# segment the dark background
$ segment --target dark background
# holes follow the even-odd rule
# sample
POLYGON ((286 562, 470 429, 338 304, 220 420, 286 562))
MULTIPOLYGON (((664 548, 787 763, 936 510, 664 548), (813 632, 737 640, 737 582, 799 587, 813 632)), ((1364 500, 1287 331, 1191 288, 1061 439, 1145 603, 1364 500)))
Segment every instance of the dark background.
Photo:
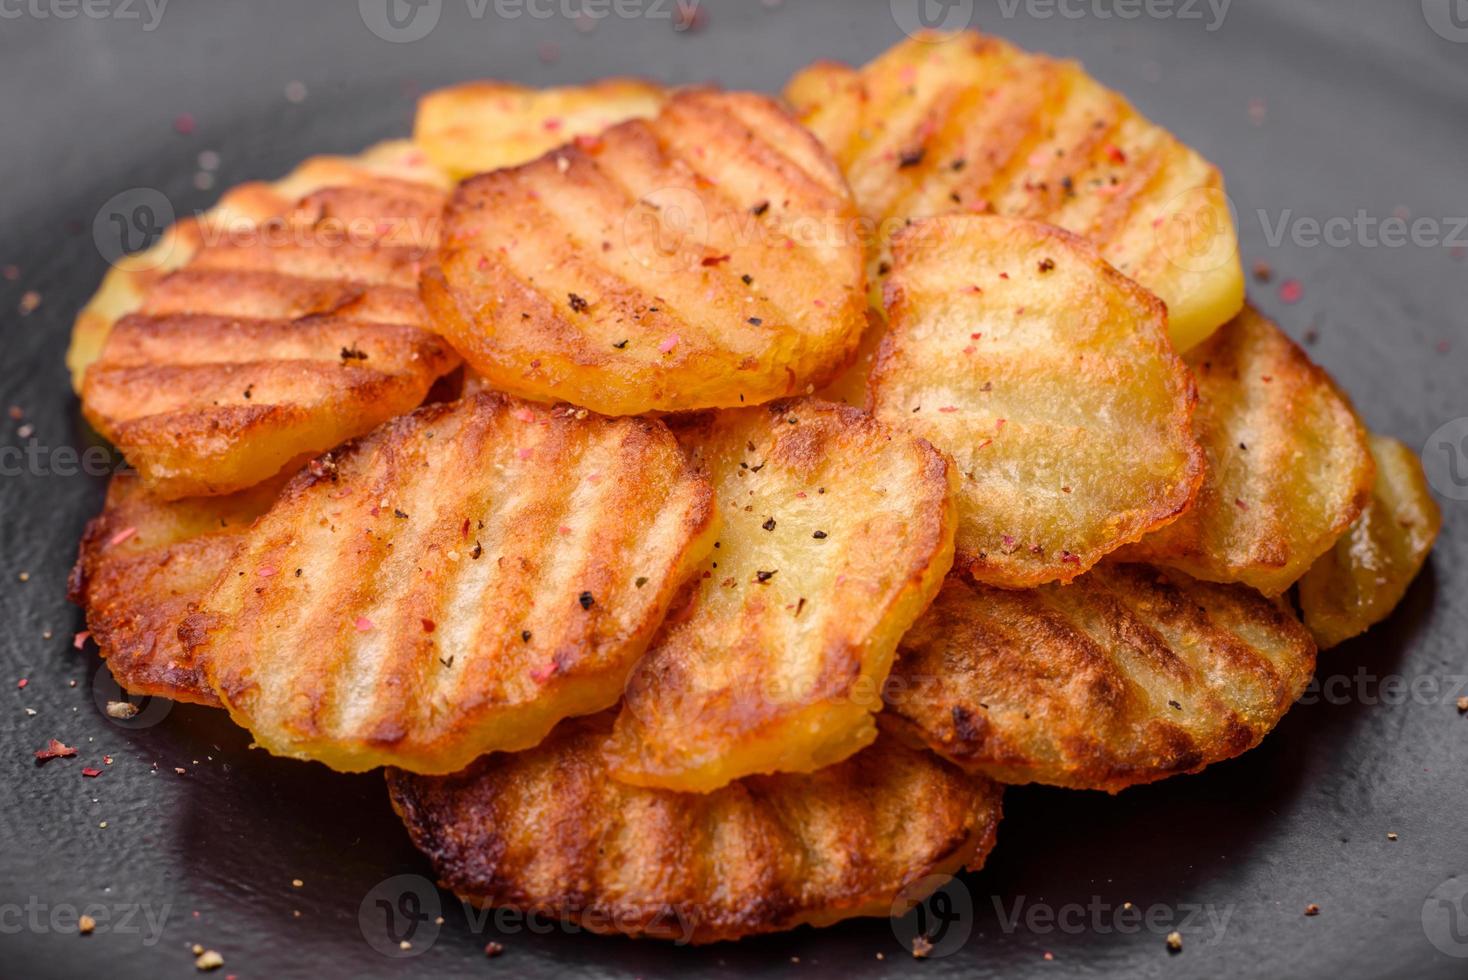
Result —
MULTIPOLYGON (((104 477, 60 474, 62 448, 92 445, 61 362, 70 322, 107 267, 92 224, 108 198, 136 187, 161 191, 180 215, 209 205, 225 185, 279 175, 309 153, 350 152, 409 129, 417 92, 474 76, 552 85, 620 72, 770 90, 817 56, 862 62, 902 37, 888 0, 703 0, 699 29, 679 34, 666 17, 604 18, 588 33, 558 11, 576 0, 537 0, 551 18, 471 17, 468 0, 444 0, 437 28, 416 43, 387 43, 368 30, 355 2, 169 2, 154 30, 144 5, 62 20, 66 0, 0 0, 0 266, 14 266, 0 282, 0 407, 22 407, 24 420, 0 416, 0 447, 38 444, 42 461, 0 479, 0 976, 191 976, 193 942, 223 953, 223 976, 733 976, 754 972, 800 976, 1448 977, 1467 971, 1468 903, 1459 902, 1459 942, 1437 897, 1459 900, 1468 886, 1468 724, 1453 705, 1468 676, 1465 503, 1443 498, 1447 527, 1431 564, 1391 622, 1321 659, 1326 696, 1310 696, 1256 752, 1206 773, 1111 797, 1037 789, 1013 790, 990 866, 952 891, 964 916, 928 962, 914 963, 897 939, 909 924, 876 919, 701 950, 524 929, 476 934, 447 893, 442 930, 424 922, 407 963, 373 950, 386 928, 373 889, 394 874, 429 875, 389 810, 379 776, 349 777, 247 751, 247 736, 210 711, 156 702, 128 727, 97 709, 97 656, 71 648, 81 615, 64 601, 64 582, 83 523, 100 506, 104 477), (36 766, 31 754, 53 736, 80 748, 80 757, 36 766), (194 186, 202 150, 221 155, 214 189, 194 186), (105 906, 96 935, 77 937, 74 916, 88 905, 105 906), (1115 926, 1123 902, 1154 911, 1154 925, 1115 926), (1180 925, 1186 949, 1170 956, 1163 936, 1180 925), (487 962, 480 950, 496 937, 506 954, 487 962), (18 311, 28 290, 42 301, 28 316, 18 311), (304 83, 305 100, 287 99, 288 83, 304 83)), ((1251 280, 1251 295, 1343 383, 1372 427, 1421 448, 1438 427, 1468 415, 1468 259, 1450 243, 1376 247, 1370 232, 1332 246, 1266 232, 1280 221, 1309 236, 1299 219, 1429 217, 1445 222, 1468 214, 1468 8, 1446 21, 1447 0, 1234 0, 1220 25, 1206 3, 1124 20, 1109 0, 1069 0, 1070 18, 1044 2, 977 1, 976 24, 1030 47, 1076 58, 1222 167, 1239 214, 1245 264, 1270 263, 1273 281, 1251 280), (1293 279, 1304 292, 1287 304, 1280 290, 1293 279)), ((1439 491, 1468 497, 1468 488, 1440 477, 1439 491)))

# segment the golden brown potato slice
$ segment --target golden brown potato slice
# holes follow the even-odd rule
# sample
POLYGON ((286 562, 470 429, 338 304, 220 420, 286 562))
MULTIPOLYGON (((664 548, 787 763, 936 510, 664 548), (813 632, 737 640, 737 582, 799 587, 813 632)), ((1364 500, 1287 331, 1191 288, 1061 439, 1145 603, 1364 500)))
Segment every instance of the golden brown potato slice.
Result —
POLYGON ((217 706, 219 702, 179 643, 178 628, 183 616, 223 572, 250 522, 267 510, 282 487, 279 478, 234 495, 166 501, 147 491, 135 473, 119 473, 112 478, 103 512, 88 524, 70 582, 69 599, 85 608, 88 628, 120 687, 129 692, 217 706))
POLYGON ((1167 302, 1173 338, 1182 350, 1198 342, 1239 312, 1244 300, 1244 284, 1233 221, 1218 170, 1172 136, 1140 116, 1125 98, 1093 81, 1078 64, 1026 53, 997 38, 965 33, 944 41, 919 37, 900 43, 860 70, 820 62, 795 77, 785 93, 803 122, 823 140, 847 176, 863 213, 878 231, 871 259, 874 279, 888 266, 887 242, 907 221, 957 210, 1043 220, 1089 238, 1111 264, 1167 302))
POLYGON ((1035 222, 955 214, 916 223, 893 241, 894 267, 886 286, 889 327, 868 385, 874 415, 926 438, 954 457, 960 476, 957 564, 988 584, 1014 589, 1073 579, 1115 549, 1172 520, 1188 506, 1203 476, 1202 453, 1189 428, 1196 391, 1169 341, 1162 303, 1102 261, 1093 248, 1071 234, 1035 222))
POLYGON ((546 409, 490 394, 420 409, 309 465, 251 531, 235 563, 186 620, 179 635, 234 718, 273 754, 317 760, 349 772, 388 763, 423 772, 454 772, 485 751, 532 747, 563 717, 602 710, 614 703, 677 591, 714 543, 713 490, 693 472, 667 428, 654 420, 607 420, 570 407, 546 409))
POLYGON ((273 183, 248 182, 226 192, 215 207, 199 217, 185 217, 167 229, 158 242, 145 251, 121 259, 108 272, 96 293, 75 320, 67 360, 74 388, 80 394, 86 369, 98 358, 115 321, 141 308, 145 294, 159 279, 187 264, 207 240, 218 240, 229 234, 243 234, 287 213, 299 199, 324 188, 369 185, 386 178, 446 188, 448 177, 431 165, 426 155, 407 140, 383 142, 354 157, 311 157, 284 178, 273 183))
POLYGON ((1123 553, 1124 560, 1167 564, 1209 581, 1244 582, 1271 596, 1285 592, 1357 519, 1370 497, 1374 471, 1365 432, 1349 403, 1327 374, 1271 322, 1251 308, 1186 356, 1197 379, 1200 396, 1194 426, 1208 456, 1208 474, 1191 512, 1123 553))
POLYGON ((994 842, 1000 811, 1000 788, 887 736, 840 764, 809 774, 753 776, 704 795, 629 786, 611 777, 599 750, 607 725, 604 716, 565 722, 545 743, 525 753, 486 755, 460 774, 427 778, 389 770, 390 799, 417 846, 430 858, 443 885, 475 905, 508 907, 580 925, 590 931, 705 943, 865 916, 886 916, 940 882, 926 879, 982 865, 994 842))
POLYGON ((851 358, 866 323, 862 247, 849 190, 824 149, 772 100, 752 94, 693 90, 673 97, 656 119, 626 122, 591 140, 580 140, 524 166, 475 177, 460 186, 447 213, 439 266, 426 271, 422 290, 437 325, 474 368, 499 390, 542 401, 563 400, 611 415, 739 406, 807 392, 833 377, 851 358))
POLYGON ((1430 491, 1419 456, 1395 439, 1372 435, 1368 438, 1376 466, 1375 488, 1369 505, 1349 530, 1309 570, 1299 582, 1299 597, 1304 619, 1322 649, 1328 649, 1362 633, 1391 614, 1426 561, 1443 523, 1441 513, 1430 491))
POLYGON ((1286 607, 1245 587, 1198 582, 1179 572, 1107 563, 1070 585, 1015 592, 974 585, 953 575, 927 614, 905 636, 885 693, 890 707, 882 716, 953 762, 1006 783, 1038 783, 1111 792, 1201 768, 1251 749, 1272 729, 1309 683, 1317 652, 1309 634, 1286 607))
POLYGON ((706 792, 747 774, 818 769, 850 755, 876 737, 871 713, 881 708, 880 691, 899 637, 929 603, 951 564, 954 521, 951 466, 927 442, 901 434, 852 408, 808 400, 716 413, 680 430, 680 440, 714 482, 725 525, 688 605, 670 620, 628 682, 627 700, 608 748, 617 777, 640 785, 706 792))
POLYGON ((414 140, 437 166, 457 178, 523 164, 577 137, 591 136, 627 119, 655 117, 668 95, 657 83, 631 78, 609 78, 581 86, 536 89, 500 81, 467 82, 430 92, 420 100, 414 126, 414 140))
POLYGON ((83 409, 94 426, 117 446, 156 492, 168 498, 233 492, 269 478, 291 460, 326 450, 422 403, 435 380, 457 366, 458 356, 425 325, 426 315, 416 293, 420 266, 434 246, 444 196, 438 188, 386 178, 316 191, 280 218, 258 227, 209 230, 189 264, 152 284, 137 313, 126 315, 112 328, 98 360, 88 366, 82 388, 83 409))

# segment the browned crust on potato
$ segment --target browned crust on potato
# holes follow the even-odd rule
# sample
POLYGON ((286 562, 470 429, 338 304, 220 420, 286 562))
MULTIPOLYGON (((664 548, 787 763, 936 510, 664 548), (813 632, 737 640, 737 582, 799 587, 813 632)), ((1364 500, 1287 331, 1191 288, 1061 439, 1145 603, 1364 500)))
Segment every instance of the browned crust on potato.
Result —
POLYGON ((122 316, 111 329, 99 357, 87 368, 81 389, 84 413, 100 433, 113 441, 157 493, 169 498, 231 493, 268 478, 293 458, 326 450, 420 404, 435 380, 458 365, 458 357, 441 338, 425 329, 427 316, 417 296, 418 273, 436 241, 443 194, 435 187, 381 177, 314 191, 285 213, 259 224, 198 223, 190 263, 152 282, 135 312, 122 316))
POLYGON ((885 722, 959 765, 1006 783, 1037 783, 1110 792, 1201 769, 1255 747, 1303 692, 1313 672, 1317 648, 1289 608, 1245 587, 1198 582, 1181 573, 1142 566, 1106 564, 1071 584, 1017 592, 989 588, 952 575, 930 610, 904 638, 886 692, 885 722))
POLYGON ((476 905, 511 907, 599 932, 706 943, 865 916, 889 916, 899 901, 919 899, 916 886, 928 876, 981 866, 994 841, 1000 810, 999 788, 890 737, 818 773, 750 777, 708 794, 688 794, 630 786, 611 778, 599 752, 609 721, 606 717, 565 722, 545 743, 525 753, 488 755, 453 776, 426 778, 389 770, 391 800, 417 846, 430 858, 442 884, 476 905))
POLYGON ((876 737, 871 713, 881 708, 879 691, 899 637, 925 608, 951 565, 954 518, 951 468, 929 443, 890 428, 856 409, 807 399, 708 415, 679 429, 680 440, 715 485, 724 519, 718 545, 704 565, 689 603, 670 619, 631 678, 609 752, 617 778, 671 789, 705 791, 751 773, 814 770, 846 757, 876 737))
POLYGON ((986 584, 1015 589, 1073 580, 1113 551, 1177 519, 1190 505, 1204 476, 1203 454, 1191 430, 1197 389, 1167 336, 1166 311, 1160 300, 1112 268, 1082 239, 1057 227, 1005 218, 953 215, 912 223, 893 242, 894 267, 885 287, 890 328, 876 355, 868 385, 869 406, 877 417, 930 440, 954 458, 960 476, 957 564, 986 584))
POLYGON ((218 699, 178 640, 178 627, 183 617, 228 565, 251 521, 267 510, 282 485, 279 479, 231 496, 166 501, 149 492, 134 473, 119 473, 112 478, 103 512, 88 523, 69 582, 68 598, 85 609, 88 630, 120 687, 133 694, 159 696, 218 707, 218 699))
POLYGON ((713 489, 691 468, 663 423, 642 419, 605 419, 571 407, 544 408, 492 393, 419 409, 312 463, 288 485, 275 507, 253 527, 233 565, 180 627, 181 639, 235 719, 273 753, 318 761, 352 772, 390 763, 421 772, 454 772, 485 751, 532 747, 563 717, 600 711, 618 700, 625 680, 691 570, 713 546, 713 489))
POLYGON ((1199 385, 1200 399, 1193 425, 1207 455, 1207 474, 1193 509, 1176 522, 1122 552, 1125 560, 1165 564, 1210 581, 1243 582, 1271 596, 1285 592, 1356 521, 1371 498, 1376 473, 1365 431, 1348 399, 1326 372, 1273 323, 1251 308, 1185 357, 1199 385))
POLYGON ((848 188, 823 148, 771 99, 752 94, 690 90, 673 97, 655 119, 627 121, 590 140, 578 140, 522 166, 475 177, 461 185, 448 208, 438 264, 425 273, 422 292, 438 326, 479 373, 498 389, 541 401, 566 401, 611 415, 754 405, 804 392, 834 376, 850 360, 866 321, 862 241, 848 188))

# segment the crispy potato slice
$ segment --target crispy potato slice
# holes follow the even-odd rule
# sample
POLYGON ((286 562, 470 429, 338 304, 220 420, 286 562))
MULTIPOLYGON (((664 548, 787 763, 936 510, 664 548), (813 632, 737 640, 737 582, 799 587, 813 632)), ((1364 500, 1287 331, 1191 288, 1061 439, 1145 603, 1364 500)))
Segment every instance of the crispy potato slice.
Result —
POLYGON ((437 324, 470 364, 499 390, 542 401, 563 400, 611 415, 737 406, 808 392, 833 377, 852 357, 866 323, 862 246, 849 190, 824 149, 772 100, 752 94, 691 90, 673 97, 656 119, 624 122, 596 138, 568 145, 524 166, 475 177, 461 185, 448 211, 438 267, 426 270, 422 291, 437 324))
POLYGON ((430 164, 426 155, 407 140, 383 142, 354 157, 323 156, 310 158, 285 177, 273 183, 248 182, 226 192, 214 208, 197 217, 187 217, 172 225, 150 249, 120 259, 106 274, 96 294, 90 299, 75 321, 66 360, 74 388, 80 395, 86 370, 99 357, 114 323, 139 309, 152 286, 169 273, 185 266, 205 243, 231 233, 240 234, 288 212, 298 200, 324 188, 369 185, 383 178, 447 188, 448 178, 430 164))
POLYGON ((815 64, 794 78, 785 93, 803 122, 823 140, 847 175, 862 211, 878 231, 870 267, 877 278, 888 261, 887 240, 908 221, 952 211, 967 211, 1043 220, 1087 237, 1115 267, 1159 296, 1169 305, 1172 336, 1182 350, 1200 341, 1240 311, 1245 298, 1234 223, 1219 171, 1171 135, 1140 116, 1125 98, 1093 81, 1078 64, 1026 53, 997 38, 965 33, 944 41, 919 37, 900 43, 860 70, 828 63, 815 64))
POLYGON ((1430 491, 1420 458, 1412 450, 1396 440, 1372 434, 1368 440, 1376 466, 1375 488, 1369 505, 1344 536, 1312 566, 1299 582, 1299 597, 1304 619, 1322 649, 1328 649, 1360 634, 1391 615, 1424 564, 1442 527, 1442 514, 1430 491))
POLYGON ((390 797, 415 843, 430 858, 444 886, 477 905, 510 907, 582 926, 590 931, 705 943, 865 916, 886 916, 904 904, 921 900, 943 875, 981 866, 994 843, 1000 812, 1001 789, 888 736, 837 765, 813 773, 752 776, 705 795, 630 786, 611 778, 599 749, 606 732, 606 716, 565 722, 545 743, 525 753, 483 756, 464 772, 438 778, 388 771, 390 797))
POLYGON ((1092 247, 1067 232, 1032 221, 954 214, 916 223, 894 240, 894 269, 886 284, 889 327, 868 385, 874 415, 927 438, 954 457, 960 474, 958 564, 989 585, 1020 588, 1076 578, 1111 551, 1173 520, 1189 505, 1203 476, 1203 455, 1190 430, 1195 386, 1167 338, 1165 311, 1158 300, 1103 262, 1092 247))
POLYGON ((1017 592, 987 588, 952 575, 929 611, 904 638, 886 692, 889 708, 882 716, 953 762, 1006 783, 1038 783, 1111 792, 1206 767, 1257 746, 1303 692, 1313 672, 1316 650, 1309 634, 1282 602, 1268 600, 1247 587, 1198 582, 1179 572, 1134 565, 1105 564, 1072 584, 1017 592))
POLYGON ((434 381, 458 365, 457 354, 425 326, 426 314, 417 296, 418 269, 435 242, 444 195, 435 187, 385 178, 316 191, 267 225, 211 230, 189 264, 152 284, 138 310, 118 321, 82 383, 83 410, 91 423, 123 452, 148 484, 164 497, 230 493, 271 477, 292 459, 326 450, 422 403, 434 381))
POLYGON ((713 546, 713 488, 689 466, 665 425, 651 420, 607 420, 573 408, 545 409, 488 394, 421 409, 310 465, 252 529, 233 566, 185 621, 179 636, 232 716, 275 755, 314 759, 348 772, 388 763, 421 772, 454 772, 485 751, 532 747, 563 717, 602 710, 614 703, 682 583, 713 546))
POLYGON ((1184 517, 1123 552, 1125 560, 1170 565, 1207 581, 1244 582, 1271 596, 1284 592, 1331 546, 1361 513, 1370 497, 1375 472, 1364 431, 1350 404, 1327 374, 1275 325, 1251 308, 1185 357, 1197 378, 1200 395, 1194 426, 1208 457, 1207 475, 1195 505, 1184 517))
POLYGON ((217 706, 218 700, 178 641, 178 627, 183 617, 225 569, 250 522, 267 510, 284 483, 281 477, 230 496, 165 501, 148 491, 135 473, 123 472, 113 476, 102 513, 88 523, 69 585, 69 599, 85 609, 88 627, 119 686, 132 693, 217 706))
POLYGON ((634 78, 608 78, 587 85, 539 89, 493 80, 463 83, 430 92, 420 99, 414 125, 414 141, 436 165, 459 180, 473 174, 524 164, 576 137, 591 136, 628 119, 655 117, 667 98, 667 91, 656 83, 634 78))
POLYGON ((954 521, 951 466, 928 443, 892 430, 856 409, 809 399, 713 414, 679 431, 680 440, 713 480, 725 520, 720 539, 686 608, 668 623, 628 682, 626 702, 608 749, 616 777, 638 784, 680 790, 709 791, 747 774, 814 770, 849 756, 876 737, 871 713, 881 707, 879 689, 900 636, 930 602, 951 564, 954 521))

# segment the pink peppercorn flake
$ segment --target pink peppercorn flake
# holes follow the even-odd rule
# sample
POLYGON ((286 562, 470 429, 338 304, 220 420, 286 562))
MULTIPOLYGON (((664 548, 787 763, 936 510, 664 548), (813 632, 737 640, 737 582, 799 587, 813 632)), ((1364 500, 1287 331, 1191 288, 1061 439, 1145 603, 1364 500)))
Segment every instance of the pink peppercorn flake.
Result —
POLYGON ((1280 287, 1279 294, 1280 300, 1286 304, 1291 305, 1297 304, 1303 299, 1304 291, 1303 285, 1297 279, 1290 279, 1283 282, 1280 287))
POLYGON ((677 334, 672 334, 663 340, 658 346, 658 352, 665 354, 671 352, 677 345, 680 339, 677 334))
POLYGON ((192 114, 186 113, 181 113, 174 120, 173 127, 178 134, 183 135, 189 135, 193 133, 196 127, 196 121, 192 114))
POLYGON ((102 774, 102 770, 90 767, 86 767, 81 770, 81 774, 85 777, 90 778, 94 778, 99 776, 102 774))
POLYGON ((360 632, 367 632, 372 630, 374 626, 371 620, 364 616, 358 616, 355 620, 355 628, 360 632))
POLYGON ((66 745, 55 738, 49 740, 46 746, 33 754, 38 761, 45 761, 56 758, 71 757, 77 755, 77 749, 66 745))
POLYGON ((75 634, 73 642, 73 648, 79 650, 83 648, 90 637, 90 631, 83 630, 75 634))
POLYGON ((108 547, 114 547, 128 540, 137 534, 137 528, 130 526, 119 531, 112 536, 108 542, 108 547))
POLYGON ((24 689, 28 684, 28 678, 20 678, 17 682, 17 689, 24 689))

